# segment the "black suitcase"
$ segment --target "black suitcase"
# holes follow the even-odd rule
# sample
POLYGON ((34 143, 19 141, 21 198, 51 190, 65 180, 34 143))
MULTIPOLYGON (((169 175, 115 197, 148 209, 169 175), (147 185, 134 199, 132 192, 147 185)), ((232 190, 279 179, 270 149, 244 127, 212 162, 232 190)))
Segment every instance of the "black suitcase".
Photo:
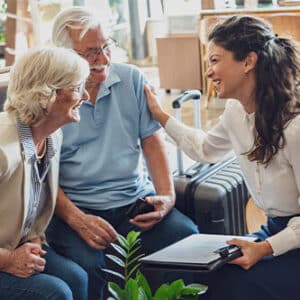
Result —
MULTIPOLYGON (((246 233, 245 210, 246 205, 249 198, 249 194, 246 186, 236 157, 232 156, 222 161, 215 164, 199 163, 194 164, 186 170, 183 170, 182 155, 181 151, 177 150, 178 169, 173 176, 176 194, 176 207, 181 211, 193 219, 198 226, 201 233, 244 235, 246 233)), ((194 99, 194 115, 195 127, 199 127, 200 122, 199 107, 201 93, 198 91, 187 91, 175 100, 172 105, 177 119, 181 120, 181 105, 185 102, 194 99)))

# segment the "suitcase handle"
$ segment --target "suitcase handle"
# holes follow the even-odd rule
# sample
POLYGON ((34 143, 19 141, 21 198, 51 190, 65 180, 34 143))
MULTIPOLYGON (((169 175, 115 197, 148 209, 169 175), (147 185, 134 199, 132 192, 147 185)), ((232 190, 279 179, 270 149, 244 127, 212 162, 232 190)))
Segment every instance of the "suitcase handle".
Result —
POLYGON ((172 102, 172 105, 173 109, 181 108, 181 107, 183 103, 192 99, 197 100, 199 100, 201 96, 201 92, 198 90, 188 90, 190 91, 186 91, 172 102))
MULTIPOLYGON (((200 104, 201 92, 198 90, 188 90, 190 91, 186 91, 172 102, 172 106, 174 110, 174 117, 179 121, 181 121, 181 108, 182 104, 190 100, 195 100, 193 101, 194 111, 194 124, 195 128, 200 128, 201 126, 200 111, 200 104)), ((180 149, 177 149, 177 158, 178 174, 180 175, 184 175, 183 165, 182 152, 180 149)))

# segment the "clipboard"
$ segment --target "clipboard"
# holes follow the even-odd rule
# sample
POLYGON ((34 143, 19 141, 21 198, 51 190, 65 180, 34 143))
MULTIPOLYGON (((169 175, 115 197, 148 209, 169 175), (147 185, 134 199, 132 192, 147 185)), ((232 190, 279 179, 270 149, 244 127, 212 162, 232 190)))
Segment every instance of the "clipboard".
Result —
POLYGON ((219 235, 206 234, 194 234, 173 244, 154 253, 144 257, 139 260, 145 268, 151 268, 188 271, 207 272, 215 271, 229 261, 241 256, 243 255, 239 247, 233 246, 226 245, 226 241, 235 238, 251 241, 256 241, 257 237, 247 236, 219 235))

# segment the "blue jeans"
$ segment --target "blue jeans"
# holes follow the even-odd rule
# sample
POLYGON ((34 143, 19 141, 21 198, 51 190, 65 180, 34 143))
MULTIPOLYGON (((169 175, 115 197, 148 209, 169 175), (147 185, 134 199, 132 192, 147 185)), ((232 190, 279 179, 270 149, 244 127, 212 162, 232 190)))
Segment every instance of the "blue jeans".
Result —
MULTIPOLYGON (((106 283, 106 274, 100 270, 105 267, 105 252, 100 250, 91 249, 67 224, 57 217, 55 215, 47 231, 47 240, 57 252, 73 260, 81 266, 88 273, 89 281, 89 300, 103 300, 103 289, 106 283)), ((198 233, 198 227, 187 217, 174 208, 161 222, 148 231, 144 231, 141 235, 142 243, 142 252, 147 254, 153 252, 194 233, 198 233)), ((108 221, 120 234, 125 235, 131 230, 140 230, 129 222, 125 214, 129 206, 117 208, 104 211, 100 211, 84 209, 85 213, 96 215, 108 221)))
POLYGON ((87 296, 88 280, 86 272, 82 268, 72 261, 59 255, 52 249, 43 245, 43 249, 47 251, 45 256, 46 262, 45 270, 41 273, 38 273, 27 278, 20 278, 4 272, 0 272, 0 299, 19 300, 86 300, 87 296))
MULTIPOLYGON (((204 275, 200 275, 199 282, 208 284, 208 292, 202 299, 219 300, 284 300, 294 300, 299 298, 300 292, 299 278, 300 270, 300 249, 296 249, 279 256, 269 256, 264 258, 251 268, 249 270, 245 270, 236 265, 226 265, 219 270, 210 274, 204 275)), ((262 226, 262 230, 253 234, 262 240, 264 240, 268 237, 275 234, 285 228, 290 218, 291 217, 278 217, 274 218, 268 218, 268 222, 267 226, 262 226)))

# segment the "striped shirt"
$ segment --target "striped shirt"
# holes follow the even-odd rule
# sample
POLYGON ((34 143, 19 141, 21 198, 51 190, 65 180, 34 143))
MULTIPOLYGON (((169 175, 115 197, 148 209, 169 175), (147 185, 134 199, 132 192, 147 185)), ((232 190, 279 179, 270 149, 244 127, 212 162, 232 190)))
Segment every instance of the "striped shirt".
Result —
POLYGON ((48 177, 49 165, 50 159, 54 156, 56 151, 53 143, 53 139, 51 135, 47 138, 46 147, 47 147, 46 151, 45 156, 41 161, 38 158, 36 151, 30 126, 23 123, 19 120, 17 120, 17 126, 19 134, 21 146, 24 156, 26 160, 31 160, 32 166, 31 172, 30 189, 30 194, 27 213, 25 217, 25 221, 23 225, 23 231, 21 237, 21 243, 25 242, 27 237, 30 233, 31 228, 40 214, 45 205, 46 200, 48 195, 50 191, 47 178, 48 177))

